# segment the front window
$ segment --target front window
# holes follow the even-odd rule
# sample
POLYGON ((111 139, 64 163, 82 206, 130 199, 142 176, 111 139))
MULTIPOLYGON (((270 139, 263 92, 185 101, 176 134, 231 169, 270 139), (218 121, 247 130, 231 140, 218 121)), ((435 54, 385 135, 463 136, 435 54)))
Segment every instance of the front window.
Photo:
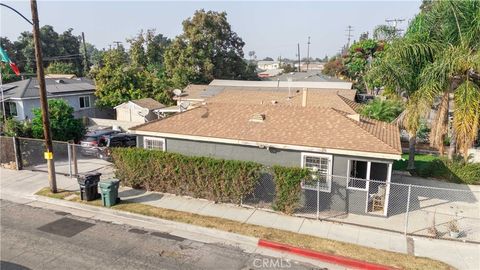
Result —
POLYGON ((14 102, 5 102, 5 115, 8 117, 14 117, 18 115, 17 110, 16 103, 14 102))
POLYGON ((327 155, 313 154, 302 154, 302 167, 307 168, 311 171, 311 175, 310 179, 304 180, 302 183, 302 188, 315 190, 319 189, 321 191, 330 192, 331 188, 331 156, 327 155))
POLYGON ((147 149, 152 149, 165 151, 165 139, 161 138, 149 137, 144 137, 144 148, 147 149))
POLYGON ((89 108, 90 106, 90 97, 88 96, 82 96, 80 97, 79 98, 80 108, 89 108))

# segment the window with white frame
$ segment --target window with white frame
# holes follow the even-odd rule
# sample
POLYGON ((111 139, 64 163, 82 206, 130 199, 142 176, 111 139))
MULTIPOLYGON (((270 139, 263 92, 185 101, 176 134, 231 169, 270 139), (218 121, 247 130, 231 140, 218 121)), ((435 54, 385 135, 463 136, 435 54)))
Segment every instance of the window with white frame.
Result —
POLYGON ((90 108, 90 96, 83 96, 79 97, 79 102, 80 108, 90 108))
POLYGON ((161 138, 151 137, 144 137, 144 148, 147 149, 152 149, 165 151, 165 139, 161 138))
POLYGON ((330 155, 302 153, 302 167, 307 168, 312 172, 310 178, 302 182, 302 188, 307 189, 316 190, 318 189, 325 192, 330 192, 331 188, 331 182, 332 178, 331 174, 332 168, 332 158, 330 155))

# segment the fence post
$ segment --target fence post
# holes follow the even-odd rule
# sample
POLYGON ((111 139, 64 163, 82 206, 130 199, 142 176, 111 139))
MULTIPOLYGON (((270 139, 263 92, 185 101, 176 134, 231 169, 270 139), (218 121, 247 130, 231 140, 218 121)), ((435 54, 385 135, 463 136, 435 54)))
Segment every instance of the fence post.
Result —
POLYGON ((76 146, 78 145, 72 144, 72 153, 73 169, 73 175, 76 177, 78 175, 78 171, 77 156, 76 152, 77 152, 76 146))
POLYGON ((22 170, 23 168, 22 162, 20 149, 19 145, 19 141, 17 137, 12 137, 14 150, 15 159, 16 167, 17 170, 22 170))
POLYGON ((320 190, 320 181, 317 181, 317 207, 316 218, 318 221, 319 217, 319 208, 320 200, 319 202, 320 190))
POLYGON ((69 177, 72 178, 72 163, 71 150, 71 146, 70 142, 67 142, 67 152, 68 156, 69 172, 69 177))
POLYGON ((408 188, 407 202, 406 209, 405 222, 404 235, 406 236, 408 232, 408 228, 409 212, 410 201, 411 193, 411 185, 409 185, 408 188))

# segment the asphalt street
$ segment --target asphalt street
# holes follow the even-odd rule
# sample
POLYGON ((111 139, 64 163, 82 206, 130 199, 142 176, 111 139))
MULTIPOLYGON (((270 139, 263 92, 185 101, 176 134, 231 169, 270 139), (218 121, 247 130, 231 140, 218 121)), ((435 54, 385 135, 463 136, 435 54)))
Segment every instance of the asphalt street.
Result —
POLYGON ((208 244, 160 232, 148 231, 124 225, 116 224, 73 216, 64 212, 59 212, 1 200, 0 204, 1 224, 1 270, 14 269, 128 269, 317 269, 312 266, 282 259, 247 253, 235 247, 216 244, 208 244))

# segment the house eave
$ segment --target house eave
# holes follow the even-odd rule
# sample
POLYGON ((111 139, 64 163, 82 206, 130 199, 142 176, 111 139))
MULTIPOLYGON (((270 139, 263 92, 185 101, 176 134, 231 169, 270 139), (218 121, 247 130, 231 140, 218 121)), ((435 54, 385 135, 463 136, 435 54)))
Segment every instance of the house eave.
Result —
POLYGON ((306 146, 283 144, 266 142, 262 142, 242 140, 231 139, 199 136, 179 134, 134 130, 129 130, 132 134, 141 135, 162 137, 167 138, 191 140, 209 142, 214 142, 238 145, 253 146, 263 148, 271 147, 277 149, 294 150, 307 152, 311 152, 332 154, 352 156, 357 156, 373 158, 393 160, 397 160, 401 159, 401 154, 359 151, 343 149, 323 148, 306 146))

